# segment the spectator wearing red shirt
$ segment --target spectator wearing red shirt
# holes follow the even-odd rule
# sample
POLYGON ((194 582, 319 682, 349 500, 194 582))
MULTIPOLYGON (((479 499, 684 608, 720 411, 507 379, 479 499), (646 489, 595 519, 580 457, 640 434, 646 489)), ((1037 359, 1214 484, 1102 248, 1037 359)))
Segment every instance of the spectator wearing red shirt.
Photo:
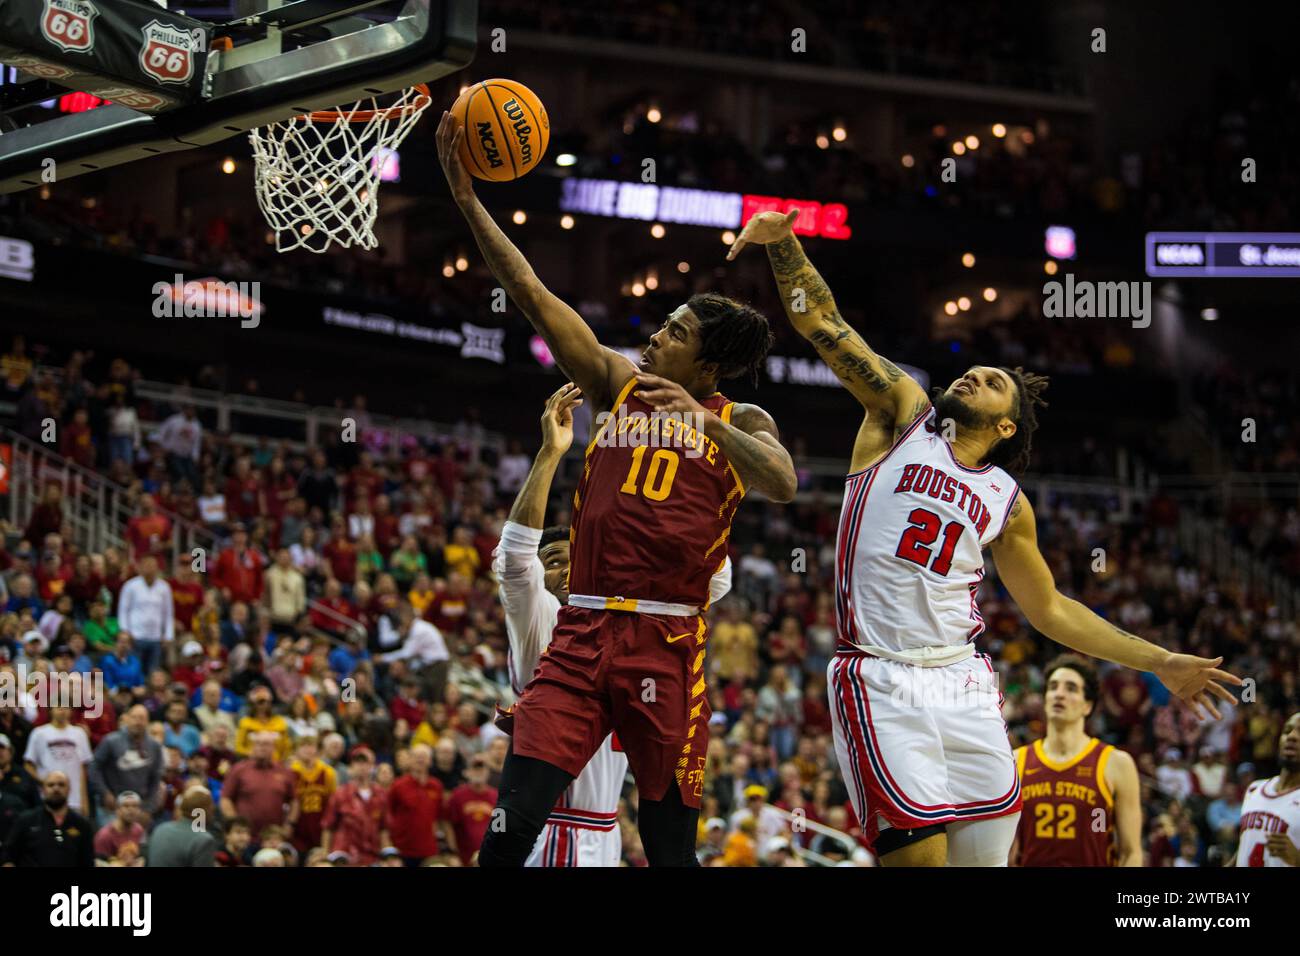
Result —
POLYGON ((261 732, 252 735, 251 756, 233 766, 226 775, 222 788, 221 801, 222 814, 228 819, 238 815, 247 818, 255 835, 260 835, 267 826, 284 825, 295 794, 295 778, 291 771, 274 761, 277 736, 273 733, 261 732))
POLYGON ((226 482, 224 488, 227 515, 230 520, 248 522, 265 512, 265 503, 260 478, 251 466, 250 460, 246 457, 242 457, 235 462, 233 472, 226 482))
POLYGON ((350 539, 344 517, 336 513, 331 520, 329 537, 322 549, 322 554, 327 563, 329 577, 335 578, 348 588, 355 584, 358 558, 355 544, 350 539))
POLYGON ((451 572, 446 587, 436 593, 427 610, 424 617, 445 633, 460 634, 468 623, 470 590, 468 578, 457 572, 451 572))
POLYGON ((39 595, 46 604, 53 604, 56 599, 64 593, 73 576, 73 568, 64 562, 60 554, 53 550, 47 550, 42 553, 42 558, 35 575, 39 595))
POLYGON ((330 634, 341 636, 348 625, 326 612, 325 608, 345 618, 356 619, 356 610, 352 603, 342 597, 342 585, 337 579, 332 578, 326 582, 324 594, 310 607, 309 618, 312 627, 330 634))
POLYGON ((73 599, 79 610, 84 613, 94 601, 99 598, 104 586, 103 578, 94 570, 90 556, 84 554, 79 556, 74 560, 72 577, 68 580, 65 590, 73 599))
POLYGON ((399 517, 393 513, 389 496, 380 494, 374 500, 373 530, 372 534, 377 548, 386 560, 399 545, 401 538, 399 527, 399 517))
POLYGON ((809 678, 806 682, 802 704, 804 734, 830 734, 832 730, 832 723, 827 702, 825 681, 809 678))
POLYGON ((242 524, 236 524, 233 530, 231 547, 221 553, 211 571, 212 581, 222 592, 227 601, 241 601, 252 604, 260 603, 264 587, 263 576, 266 560, 260 553, 249 547, 247 531, 242 524))
POLYGON ((96 450, 88 413, 85 408, 79 408, 74 411, 72 421, 63 426, 59 445, 60 453, 84 468, 93 470, 95 466, 96 450))
POLYGON ((202 645, 197 640, 187 640, 182 646, 180 652, 181 661, 172 671, 172 677, 174 681, 184 684, 191 695, 209 679, 211 674, 207 659, 202 645))
POLYGON ((362 452, 358 464, 352 468, 347 477, 347 492, 349 508, 354 509, 359 501, 364 500, 371 504, 383 487, 383 478, 373 466, 373 456, 368 452, 362 452))
POLYGON ((195 614, 203 604, 204 590, 191 566, 189 555, 182 555, 177 562, 176 572, 169 584, 171 588, 173 600, 173 616, 177 630, 191 633, 195 614))
POLYGON ((1115 726, 1126 736, 1131 728, 1143 722, 1151 706, 1148 690, 1139 673, 1123 667, 1115 669, 1101 681, 1102 707, 1115 726))
POLYGON ((410 749, 410 772, 394 781, 389 794, 389 818, 393 843, 407 866, 419 866, 424 859, 439 854, 438 832, 442 830, 450 848, 454 851, 456 846, 454 832, 449 822, 444 817, 444 791, 441 782, 428 774, 433 758, 432 749, 425 744, 417 744, 410 749))
POLYGON ((82 706, 72 718, 72 722, 83 727, 89 736, 92 749, 97 748, 103 739, 118 729, 119 722, 117 710, 106 694, 100 695, 92 700, 93 687, 87 687, 87 681, 83 680, 82 706))
POLYGON ((286 470, 283 458, 277 454, 268 465, 264 488, 265 513, 274 520, 277 526, 284 514, 289 501, 297 496, 297 483, 286 470))
POLYGON ((498 791, 487 784, 489 770, 486 758, 479 753, 471 759, 466 775, 468 782, 457 787, 451 792, 447 802, 447 817, 453 828, 457 849, 463 864, 469 865, 479 849, 488 829, 498 797, 498 791))
POLYGON ((33 547, 41 547, 47 535, 58 533, 63 525, 63 487, 57 483, 51 482, 46 485, 43 499, 33 510, 24 533, 24 538, 32 543, 33 547))
POLYGON ((132 559, 137 559, 143 554, 157 551, 169 543, 172 529, 171 519, 157 510, 157 503, 152 495, 143 495, 140 500, 139 513, 127 522, 126 537, 132 559))
POLYGON ((413 677, 408 677, 402 680, 399 691, 390 704, 389 708, 391 716, 395 724, 401 720, 405 720, 411 731, 418 727, 423 720, 427 710, 427 705, 419 698, 419 681, 413 677))
POLYGON ((435 463, 434 472, 437 483, 445 499, 450 501, 455 498, 457 489, 460 485, 463 471, 463 466, 458 462, 455 446, 449 442, 443 447, 441 455, 435 463))
POLYGON ((352 748, 349 759, 349 781, 335 791, 328 802, 322 821, 322 847, 328 851, 347 853, 352 866, 368 866, 378 859, 380 850, 389 845, 388 793, 374 782, 375 759, 373 752, 367 747, 359 745, 352 748))

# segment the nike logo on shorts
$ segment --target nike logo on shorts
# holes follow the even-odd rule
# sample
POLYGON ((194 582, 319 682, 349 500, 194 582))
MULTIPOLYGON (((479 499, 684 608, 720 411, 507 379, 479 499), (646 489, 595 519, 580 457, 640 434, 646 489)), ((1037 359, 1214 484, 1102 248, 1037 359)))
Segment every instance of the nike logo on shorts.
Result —
POLYGON ((666 638, 666 642, 671 644, 685 637, 691 636, 692 632, 683 632, 683 633, 666 638))

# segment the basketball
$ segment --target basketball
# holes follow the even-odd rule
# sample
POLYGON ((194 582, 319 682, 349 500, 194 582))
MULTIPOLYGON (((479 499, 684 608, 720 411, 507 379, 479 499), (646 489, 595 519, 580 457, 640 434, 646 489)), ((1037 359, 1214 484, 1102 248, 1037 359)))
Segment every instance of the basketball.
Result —
POLYGON ((538 166, 546 151, 549 139, 549 121, 544 107, 537 96, 523 84, 507 79, 488 79, 466 88, 453 104, 451 112, 466 129, 459 148, 462 161, 473 177, 490 181, 503 182, 520 178, 538 166))

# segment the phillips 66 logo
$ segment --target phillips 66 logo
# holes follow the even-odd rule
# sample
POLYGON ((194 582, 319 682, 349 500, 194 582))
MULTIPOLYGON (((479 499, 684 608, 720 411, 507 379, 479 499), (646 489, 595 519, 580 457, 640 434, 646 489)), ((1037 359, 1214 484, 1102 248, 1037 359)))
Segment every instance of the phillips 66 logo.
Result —
POLYGON ((41 29, 43 36, 51 43, 65 51, 74 52, 89 52, 94 46, 93 20, 100 14, 94 4, 85 0, 45 0, 41 29))
POLYGON ((139 59, 141 67, 145 72, 161 83, 184 83, 190 80, 194 73, 193 37, 188 30, 153 20, 142 29, 143 41, 139 59))

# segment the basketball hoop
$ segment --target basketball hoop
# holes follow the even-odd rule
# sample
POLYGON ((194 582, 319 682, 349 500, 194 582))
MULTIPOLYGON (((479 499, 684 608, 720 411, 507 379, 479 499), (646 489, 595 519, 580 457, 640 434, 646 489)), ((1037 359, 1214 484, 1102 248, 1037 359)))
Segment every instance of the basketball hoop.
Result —
POLYGON ((377 214, 377 195, 386 164, 432 100, 424 83, 405 90, 390 106, 380 106, 375 97, 358 101, 350 107, 318 111, 284 120, 249 132, 255 163, 254 185, 258 203, 274 234, 278 253, 300 248, 321 254, 333 244, 373 249, 378 245, 373 229, 377 214))

